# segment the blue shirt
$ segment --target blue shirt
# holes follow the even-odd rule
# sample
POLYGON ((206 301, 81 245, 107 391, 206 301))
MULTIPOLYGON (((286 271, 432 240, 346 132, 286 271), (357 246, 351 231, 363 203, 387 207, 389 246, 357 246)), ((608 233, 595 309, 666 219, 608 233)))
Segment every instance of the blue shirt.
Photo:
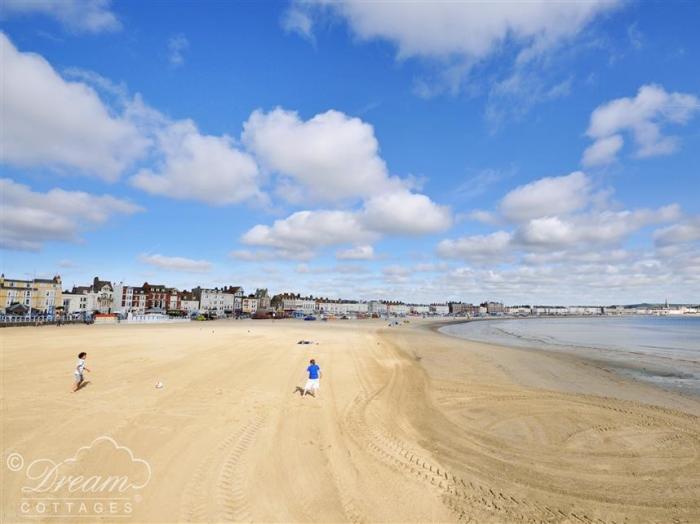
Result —
POLYGON ((319 377, 320 367, 315 364, 308 366, 307 370, 309 374, 309 379, 318 379, 319 377))

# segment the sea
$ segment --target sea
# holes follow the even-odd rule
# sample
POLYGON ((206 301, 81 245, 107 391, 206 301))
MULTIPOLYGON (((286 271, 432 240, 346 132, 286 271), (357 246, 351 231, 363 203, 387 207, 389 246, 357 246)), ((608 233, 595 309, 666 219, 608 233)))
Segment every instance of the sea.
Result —
POLYGON ((700 396, 700 316, 641 316, 626 316, 502 319, 476 320, 442 327, 441 331, 450 335, 470 340, 508 346, 571 353, 583 358, 595 361, 624 375, 651 383, 664 388, 700 396))

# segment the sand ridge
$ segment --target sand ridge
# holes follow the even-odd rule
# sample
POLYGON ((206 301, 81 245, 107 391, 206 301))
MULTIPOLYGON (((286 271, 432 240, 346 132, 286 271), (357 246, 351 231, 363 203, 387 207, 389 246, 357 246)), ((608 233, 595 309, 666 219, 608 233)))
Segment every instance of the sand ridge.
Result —
MULTIPOLYGON (((234 521, 297 522, 550 521, 555 522, 700 521, 700 405, 698 401, 635 384, 568 359, 470 343, 433 332, 422 321, 390 328, 383 322, 220 321, 166 326, 80 326, 2 329, 2 450, 28 457, 63 457, 101 435, 108 435, 148 461, 153 475, 126 519, 103 517, 99 520, 146 522, 217 522, 234 521), (324 372, 319 397, 301 399, 294 389, 304 384, 306 364, 313 356, 324 372), (89 386, 71 395, 71 366, 79 350, 88 351, 89 386), (314 340, 312 345, 296 345, 299 339, 314 340), (157 379, 165 383, 163 390, 153 388, 157 379)), ((23 478, 3 467, 2 522, 28 521, 19 508, 23 478)))

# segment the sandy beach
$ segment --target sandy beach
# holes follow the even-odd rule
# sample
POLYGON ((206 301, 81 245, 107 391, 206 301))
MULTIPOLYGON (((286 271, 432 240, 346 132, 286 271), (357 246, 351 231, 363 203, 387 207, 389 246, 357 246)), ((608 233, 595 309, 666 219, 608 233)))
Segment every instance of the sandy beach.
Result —
POLYGON ((197 321, 178 325, 38 327, 2 329, 2 522, 81 520, 132 522, 427 522, 541 522, 700 522, 700 401, 629 380, 571 356, 493 346, 461 340, 437 332, 424 320, 391 328, 381 321, 302 322, 290 321, 197 321), (304 383, 309 358, 316 358, 323 372, 319 397, 301 398, 296 388, 304 383), (128 475, 132 484, 122 492, 86 488, 84 480, 93 475, 128 475), (88 352, 89 385, 71 394, 72 370, 78 351, 88 352), (61 473, 45 481, 48 463, 59 464, 61 473), (84 477, 75 484, 54 482, 68 474, 84 477))

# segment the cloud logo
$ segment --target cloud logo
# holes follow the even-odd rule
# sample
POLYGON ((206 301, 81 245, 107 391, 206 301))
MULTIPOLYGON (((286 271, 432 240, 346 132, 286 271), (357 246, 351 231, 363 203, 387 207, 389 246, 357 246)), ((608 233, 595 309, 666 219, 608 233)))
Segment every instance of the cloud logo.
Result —
POLYGON ((28 464, 25 470, 26 477, 29 482, 21 488, 23 493, 48 493, 64 495, 73 494, 81 494, 87 496, 123 496, 129 492, 142 489, 149 483, 152 473, 151 466, 147 461, 135 457, 129 447, 119 445, 114 439, 108 436, 99 436, 87 446, 80 447, 73 456, 57 463, 50 459, 37 459, 28 464))

